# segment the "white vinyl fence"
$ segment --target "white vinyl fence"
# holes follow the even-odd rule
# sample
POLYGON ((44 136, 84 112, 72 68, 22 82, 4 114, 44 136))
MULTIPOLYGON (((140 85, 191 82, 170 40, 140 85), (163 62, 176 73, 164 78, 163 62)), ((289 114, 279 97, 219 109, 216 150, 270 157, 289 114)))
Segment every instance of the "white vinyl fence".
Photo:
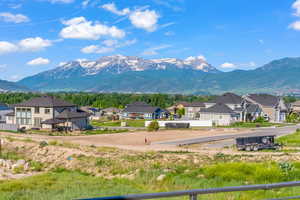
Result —
MULTIPOLYGON (((207 120, 203 121, 197 120, 186 120, 182 121, 158 121, 160 127, 165 127, 165 124, 168 123, 189 123, 190 125, 190 127, 211 127, 213 126, 213 122, 211 120, 207 120)), ((145 127, 149 127, 147 126, 152 122, 150 121, 145 121, 145 127)))
POLYGON ((0 130, 16 131, 18 131, 18 127, 19 129, 18 125, 12 124, 10 124, 0 123, 0 130))

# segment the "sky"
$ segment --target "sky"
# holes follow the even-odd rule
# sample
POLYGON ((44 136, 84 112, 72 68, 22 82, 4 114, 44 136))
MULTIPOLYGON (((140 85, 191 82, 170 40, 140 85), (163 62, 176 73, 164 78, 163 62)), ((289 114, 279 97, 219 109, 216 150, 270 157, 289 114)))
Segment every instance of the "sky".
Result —
POLYGON ((221 70, 228 71, 239 69, 249 70, 259 67, 273 60, 288 57, 300 57, 300 0, 0 0, 0 79, 16 81, 46 70, 52 69, 68 61, 82 59, 95 60, 103 56, 119 54, 130 56, 136 56, 148 59, 170 57, 174 58, 185 59, 190 56, 200 56, 205 58, 207 62, 221 70))

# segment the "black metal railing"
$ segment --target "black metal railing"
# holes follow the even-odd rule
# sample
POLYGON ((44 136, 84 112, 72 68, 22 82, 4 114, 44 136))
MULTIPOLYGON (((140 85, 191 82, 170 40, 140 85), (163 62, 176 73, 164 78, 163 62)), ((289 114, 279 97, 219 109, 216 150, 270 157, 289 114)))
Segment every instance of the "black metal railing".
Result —
MULTIPOLYGON (((83 200, 133 200, 154 199, 162 198, 179 197, 187 196, 192 200, 197 200, 198 197, 202 195, 209 194, 221 193, 232 192, 251 191, 260 190, 270 190, 280 188, 293 187, 300 186, 300 181, 297 181, 293 182, 287 182, 270 184, 250 185, 245 186, 227 187, 220 188, 202 189, 187 190, 181 191, 155 193, 135 194, 120 196, 102 197, 96 198, 80 199, 83 200)), ((300 199, 300 196, 296 196, 294 197, 285 197, 277 199, 269 199, 271 200, 275 200, 296 199, 300 199)))

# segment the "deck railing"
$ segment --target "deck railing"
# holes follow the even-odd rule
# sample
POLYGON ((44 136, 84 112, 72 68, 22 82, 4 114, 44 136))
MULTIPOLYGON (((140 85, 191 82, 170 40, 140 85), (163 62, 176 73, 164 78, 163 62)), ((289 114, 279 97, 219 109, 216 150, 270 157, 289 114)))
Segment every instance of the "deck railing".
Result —
MULTIPOLYGON (((287 182, 270 184, 250 185, 242 186, 230 187, 203 189, 186 190, 180 191, 179 191, 155 193, 135 194, 120 196, 102 197, 96 198, 80 199, 83 200, 133 200, 154 199, 163 198, 180 197, 187 196, 191 199, 189 200, 195 200, 200 199, 202 198, 197 198, 202 195, 209 194, 223 193, 230 192, 253 191, 258 190, 269 190, 281 188, 293 187, 300 186, 300 181, 297 181, 293 182, 287 182)), ((271 200, 275 200, 296 199, 300 199, 300 196, 296 196, 294 197, 284 197, 276 199, 269 199, 271 200)))

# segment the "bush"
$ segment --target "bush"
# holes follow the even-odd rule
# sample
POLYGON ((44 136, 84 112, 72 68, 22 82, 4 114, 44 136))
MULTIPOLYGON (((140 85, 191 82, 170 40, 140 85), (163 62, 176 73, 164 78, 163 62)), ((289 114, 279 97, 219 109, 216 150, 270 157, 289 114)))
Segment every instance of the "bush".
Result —
POLYGON ((151 132, 154 131, 158 131, 159 129, 159 123, 157 121, 153 121, 148 125, 147 130, 151 132))
POLYGON ((289 114, 286 118, 286 122, 291 123, 296 123, 300 121, 300 119, 299 114, 295 113, 293 113, 289 114))
POLYGON ((39 145, 41 149, 42 148, 48 146, 48 143, 45 141, 41 141, 39 145))
POLYGON ((256 123, 262 123, 267 122, 264 117, 261 116, 257 118, 253 121, 256 123))

